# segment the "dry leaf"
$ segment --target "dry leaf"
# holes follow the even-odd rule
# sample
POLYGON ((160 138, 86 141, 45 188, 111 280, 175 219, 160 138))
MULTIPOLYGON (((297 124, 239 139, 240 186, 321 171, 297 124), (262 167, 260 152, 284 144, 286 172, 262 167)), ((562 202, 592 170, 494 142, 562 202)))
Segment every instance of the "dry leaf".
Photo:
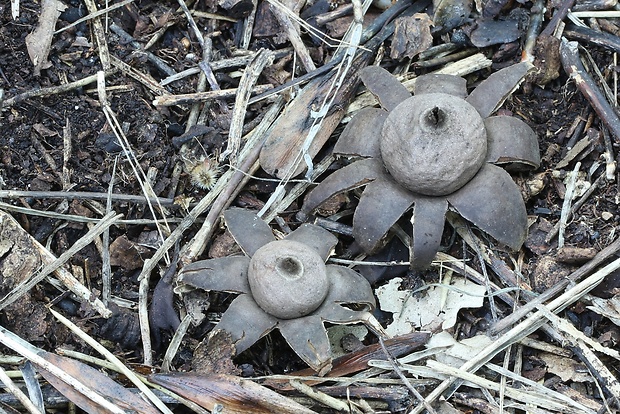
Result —
MULTIPOLYGON (((77 379, 84 385, 114 404, 128 412, 136 413, 155 414, 161 412, 139 395, 132 392, 114 381, 106 375, 94 368, 75 360, 46 352, 41 352, 39 355, 68 374, 77 379)), ((86 396, 54 375, 38 366, 39 372, 49 383, 71 401, 88 413, 101 413, 106 412, 105 408, 96 403, 86 396)))
MULTIPOLYGON (((380 344, 376 343, 334 359, 332 370, 326 374, 325 378, 334 377, 342 377, 367 369, 369 365, 369 361, 377 359, 385 359, 385 353, 380 344)), ((391 355, 397 358, 401 356, 409 354, 415 350, 426 344, 431 336, 430 332, 415 332, 391 338, 384 341, 385 346, 391 355)), ((265 385, 282 390, 288 390, 292 389, 288 380, 279 380, 269 379, 264 382, 265 385)), ((289 374, 296 376, 314 376, 315 372, 309 368, 303 370, 294 372, 289 374)), ((318 380, 314 381, 305 381, 306 384, 311 385, 322 383, 323 381, 318 380)))
MULTIPOLYGON (((317 116, 315 112, 319 110, 331 91, 333 72, 327 74, 308 83, 278 118, 269 132, 260 154, 260 166, 269 174, 281 178, 285 177, 290 170, 294 171, 292 177, 300 174, 306 167, 305 162, 299 162, 299 153, 302 148, 313 121, 312 116, 317 116)), ((331 109, 324 119, 322 128, 318 131, 309 148, 308 152, 312 158, 316 155, 337 127, 345 113, 344 109, 358 84, 357 79, 352 69, 347 81, 347 85, 343 87, 331 109)))
POLYGON ((144 259, 149 257, 152 255, 152 251, 145 247, 128 239, 126 235, 122 235, 113 241, 110 246, 110 261, 112 266, 119 266, 128 270, 134 270, 142 267, 144 263, 144 259))
POLYGON ((585 365, 577 362, 569 358, 544 352, 542 352, 537 356, 546 363, 548 372, 559 376, 564 382, 568 381, 581 382, 593 382, 593 378, 590 374, 585 365))
POLYGON ((592 138, 588 135, 583 138, 573 145, 561 161, 556 165, 555 169, 558 170, 565 168, 587 148, 591 145, 592 138))
POLYGON ((440 400, 438 409, 436 411, 437 414, 464 414, 464 412, 457 409, 451 404, 449 402, 445 401, 441 401, 440 400))
POLYGON ((150 376, 149 380, 175 392, 180 395, 211 411, 218 406, 222 407, 220 414, 257 414, 261 413, 300 414, 311 414, 315 412, 292 400, 254 382, 230 375, 220 374, 202 375, 187 373, 177 373, 173 374, 157 374, 150 376))
POLYGON ((485 335, 479 335, 459 341, 453 338, 453 336, 447 332, 441 332, 432 336, 427 345, 428 349, 438 348, 443 350, 435 355, 435 359, 439 362, 454 367, 459 367, 465 362, 473 358, 483 349, 492 343, 492 339, 485 335))
POLYGON ((41 123, 37 123, 32 125, 34 130, 40 135, 45 138, 50 137, 57 136, 58 134, 57 132, 45 126, 45 125, 41 123))
POLYGON ((481 19, 477 21, 477 27, 470 33, 470 40, 473 45, 480 48, 498 44, 503 44, 512 42, 520 38, 523 34, 518 19, 490 20, 481 19))
POLYGON ((402 278, 394 278, 388 283, 375 290, 382 310, 394 313, 392 322, 385 330, 391 335, 399 335, 411 332, 416 328, 421 328, 431 330, 451 328, 455 324, 458 311, 462 308, 476 308, 482 306, 485 292, 485 287, 455 277, 452 284, 448 288, 447 296, 443 309, 441 308, 442 298, 444 288, 432 287, 420 294, 415 295, 409 290, 399 290, 402 278))
POLYGON ((561 263, 555 259, 555 254, 549 254, 540 257, 536 263, 531 274, 531 278, 535 291, 539 292, 543 292, 553 286, 559 281, 568 276, 571 272, 575 270, 575 266, 570 266, 565 263, 561 263))
POLYGON ((58 0, 43 0, 41 3, 41 14, 40 14, 37 28, 31 33, 26 36, 26 45, 31 60, 34 65, 34 75, 39 77, 41 69, 47 69, 52 65, 48 60, 48 55, 51 47, 53 35, 58 17, 67 7, 58 0))
POLYGON ((230 333, 223 330, 215 329, 210 332, 207 336, 194 350, 192 361, 192 371, 198 374, 223 374, 240 375, 240 369, 235 366, 232 360, 235 354, 235 348, 230 333))
POLYGON ((392 42, 391 51, 390 55, 392 59, 401 60, 406 57, 411 59, 421 52, 426 50, 432 45, 433 41, 430 28, 434 24, 426 13, 417 13, 412 16, 401 17, 395 20, 395 30, 392 42))

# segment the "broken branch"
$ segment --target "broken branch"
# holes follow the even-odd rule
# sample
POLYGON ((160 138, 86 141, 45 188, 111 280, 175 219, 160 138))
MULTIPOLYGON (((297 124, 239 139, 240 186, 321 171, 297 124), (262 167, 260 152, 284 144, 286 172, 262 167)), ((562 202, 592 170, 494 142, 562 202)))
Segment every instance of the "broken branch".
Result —
POLYGON ((560 56, 564 69, 575 82, 578 88, 590 103, 603 122, 617 139, 620 140, 620 120, 609 103, 586 70, 580 59, 577 47, 578 47, 578 42, 570 42, 563 38, 560 47, 560 56))

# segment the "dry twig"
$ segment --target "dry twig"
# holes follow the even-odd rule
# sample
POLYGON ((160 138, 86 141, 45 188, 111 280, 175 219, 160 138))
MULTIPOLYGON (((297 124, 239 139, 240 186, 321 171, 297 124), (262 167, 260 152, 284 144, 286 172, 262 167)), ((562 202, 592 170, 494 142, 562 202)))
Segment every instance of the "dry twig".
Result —
MULTIPOLYGON (((217 99, 223 99, 235 97, 240 92, 238 88, 232 88, 234 89, 214 90, 208 91, 174 95, 168 94, 158 97, 153 101, 153 105, 158 106, 167 106, 187 104, 191 104, 196 102, 207 101, 217 99)), ((268 84, 266 85, 257 85, 250 90, 250 93, 255 94, 260 94, 269 91, 273 86, 268 84)))
POLYGON ((568 221, 569 213, 573 199, 575 196, 575 190, 578 174, 581 164, 580 162, 577 162, 574 168, 569 177, 569 181, 567 185, 563 203, 562 205, 559 230, 558 237, 558 248, 562 248, 564 245, 564 234, 568 221))
POLYGON ((316 67, 310 56, 310 55, 299 33, 299 28, 295 26, 287 14, 287 12, 291 13, 291 11, 283 4, 276 0, 268 0, 270 4, 272 12, 280 24, 288 34, 288 38, 300 59, 307 73, 316 70, 316 67))
MULTIPOLYGON (((89 232, 73 244, 73 246, 57 258, 33 238, 33 242, 38 249, 43 262, 47 263, 45 267, 26 281, 15 288, 0 300, 0 310, 14 302, 53 272, 65 285, 70 290, 87 303, 90 303, 97 312, 104 317, 108 317, 112 314, 103 303, 97 298, 93 298, 91 291, 82 284, 70 273, 61 267, 69 259, 92 241, 107 228, 113 224, 120 216, 112 212, 100 220, 98 224, 92 228, 89 232)), ((6 215, 7 219, 14 220, 11 216, 6 215)))
POLYGON ((620 119, 604 96, 594 82, 592 78, 587 72, 580 59, 578 51, 578 46, 577 42, 569 42, 565 39, 562 39, 560 50, 560 56, 564 69, 575 82, 578 88, 590 103, 602 121, 609 129, 616 139, 620 141, 620 119))
POLYGON ((106 358, 110 362, 118 368, 144 395, 150 401, 165 414, 172 414, 169 408, 155 395, 151 389, 147 387, 133 371, 128 368, 111 352, 93 338, 88 335, 77 326, 57 312, 50 308, 49 310, 56 319, 71 330, 75 334, 77 335, 89 345, 106 358))
POLYGON ((237 88, 236 98, 229 131, 227 149, 220 155, 220 162, 230 156, 231 164, 235 164, 238 156, 238 152, 241 144, 242 132, 244 121, 249 99, 253 88, 264 68, 272 63, 274 58, 272 52, 262 49, 247 66, 237 88))
POLYGON ((77 378, 70 375, 62 369, 51 363, 39 354, 43 351, 27 342, 0 325, 0 343, 23 356, 39 367, 49 372, 106 410, 111 413, 120 414, 124 414, 127 412, 115 404, 109 401, 103 396, 85 385, 77 378))
POLYGON ((413 386, 410 382, 405 376, 400 368, 400 364, 398 360, 394 358, 386 347, 383 338, 379 335, 379 342, 392 368, 396 373, 403 383, 407 388, 413 395, 430 414, 436 414, 436 411, 432 407, 413 386))
POLYGON ((591 272, 613 255, 620 250, 620 239, 618 239, 602 250, 591 260, 547 290, 534 299, 530 300, 511 314, 490 327, 489 333, 493 335, 498 334, 512 325, 522 318, 539 305, 559 294, 561 292, 572 283, 576 282, 583 277, 591 272))
MULTIPOLYGON (((102 68, 105 71, 109 71, 111 68, 110 58, 106 36, 103 25, 98 15, 92 18, 93 28, 94 33, 98 48, 99 57, 101 62, 102 68)), ((97 6, 93 0, 84 0, 89 13, 94 14, 98 12, 97 6)))
MULTIPOLYGON (((98 75, 91 75, 79 80, 65 84, 49 87, 37 89, 33 89, 10 98, 7 98, 0 102, 1 103, 0 110, 4 110, 24 101, 32 98, 48 96, 68 92, 77 89, 95 82, 97 79, 98 75)), ((112 72, 107 72, 105 76, 109 76, 112 72)))
MULTIPOLYGON (((493 357, 514 343, 529 335, 538 329, 545 323, 546 319, 542 311, 537 311, 522 322, 514 327, 509 331, 502 335, 494 342, 482 350, 473 358, 463 364, 460 368, 460 370, 473 373, 479 369, 493 357)), ((584 295, 596 286, 608 275, 612 272, 620 268, 620 258, 616 260, 596 272, 581 282, 577 284, 565 292, 560 296, 547 304, 547 308, 551 311, 555 313, 559 312, 578 300, 584 295)), ((426 401, 431 403, 441 396, 448 398, 461 384, 461 382, 452 377, 443 382, 426 397, 426 401)), ((417 407, 410 413, 415 414, 420 414, 424 408, 417 407)))
POLYGON ((35 414, 43 414, 43 411, 39 410, 28 397, 23 392, 12 380, 7 374, 5 370, 0 366, 0 380, 5 388, 17 398, 20 402, 30 413, 35 414))
MULTIPOLYGON (((568 221, 581 207, 588 199, 593 192, 598 189, 606 175, 601 174, 591 185, 581 197, 581 198, 574 203, 573 204, 570 209, 567 216, 568 221)), ((549 232, 545 238, 545 242, 548 243, 558 234, 560 227, 561 222, 557 222, 554 226, 549 232)))
POLYGON ((245 146, 241 152, 238 160, 239 166, 226 172, 219 180, 209 194, 209 196, 213 194, 215 198, 209 198, 211 208, 201 228, 189 243, 183 247, 180 256, 181 263, 190 263, 203 251, 213 231, 221 213, 232 201, 234 195, 240 191, 243 184, 249 177, 247 173, 251 174, 258 168, 257 161, 264 139, 265 132, 269 127, 282 107, 284 101, 280 99, 274 103, 258 127, 249 134, 245 146))

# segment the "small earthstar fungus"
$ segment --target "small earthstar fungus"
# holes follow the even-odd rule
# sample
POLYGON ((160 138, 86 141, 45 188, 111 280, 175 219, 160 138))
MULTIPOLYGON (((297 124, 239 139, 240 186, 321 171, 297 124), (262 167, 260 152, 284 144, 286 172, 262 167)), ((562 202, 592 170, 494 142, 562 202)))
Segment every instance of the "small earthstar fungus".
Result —
POLYGON ((515 250, 520 248, 526 236, 527 222, 525 205, 518 188, 504 168, 515 171, 537 168, 540 162, 537 136, 525 122, 511 116, 491 116, 518 86, 533 65, 525 62, 502 69, 483 81, 468 95, 464 78, 448 75, 430 74, 417 77, 413 95, 387 71, 376 66, 364 68, 360 75, 365 85, 379 100, 381 108, 365 108, 354 117, 342 133, 334 149, 335 154, 359 158, 350 164, 334 172, 309 193, 298 217, 304 220, 323 202, 334 194, 365 185, 353 218, 353 234, 358 244, 368 253, 374 253, 383 246, 389 229, 413 205, 411 258, 412 268, 427 268, 439 249, 447 210, 451 209, 500 242, 515 250))
POLYGON ((367 321, 376 304, 370 285, 361 275, 346 267, 324 264, 337 242, 337 238, 326 230, 312 224, 304 224, 281 240, 276 240, 269 226, 252 212, 237 208, 232 208, 224 213, 224 220, 228 229, 241 248, 245 255, 211 259, 193 263, 184 267, 178 277, 179 283, 206 290, 233 292, 239 294, 230 305, 215 328, 230 332, 238 354, 277 327, 289 345, 309 366, 322 375, 331 369, 331 355, 328 337, 323 323, 350 324, 367 321))

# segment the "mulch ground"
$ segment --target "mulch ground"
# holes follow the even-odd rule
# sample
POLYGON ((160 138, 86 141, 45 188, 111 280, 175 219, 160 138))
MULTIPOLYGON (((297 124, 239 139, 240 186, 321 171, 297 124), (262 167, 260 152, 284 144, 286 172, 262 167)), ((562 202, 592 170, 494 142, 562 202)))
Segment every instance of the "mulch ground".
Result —
MULTIPOLYGON (((0 367, 40 382, 49 411, 72 402, 91 413, 100 407, 48 371, 5 338, 5 330, 16 334, 49 362, 68 372, 73 363, 53 358, 67 350, 100 357, 99 353, 48 310, 58 311, 139 374, 173 371, 201 373, 206 382, 194 377, 164 386, 215 412, 220 404, 231 412, 299 412, 298 403, 317 412, 405 412, 424 409, 419 399, 432 393, 447 375, 426 376, 396 364, 391 370, 358 366, 338 375, 377 376, 377 383, 309 385, 324 393, 316 397, 298 383, 270 382, 270 377, 283 374, 309 375, 304 364, 275 331, 238 356, 226 336, 211 337, 210 346, 202 342, 235 295, 214 292, 201 298, 206 318, 198 325, 189 324, 169 357, 164 356, 181 319, 195 312, 181 294, 157 296, 156 289, 161 278, 174 287, 175 264, 229 255, 240 251, 217 218, 228 205, 269 212, 277 234, 299 225, 296 216, 306 191, 292 192, 303 174, 282 187, 292 196, 269 207, 281 182, 276 171, 256 165, 261 140, 251 146, 252 131, 264 131, 307 82, 330 74, 337 45, 354 21, 350 2, 287 2, 286 6, 312 26, 301 25, 268 2, 201 0, 187 4, 197 28, 192 27, 179 2, 143 0, 110 4, 69 0, 59 13, 49 12, 49 1, 21 0, 0 4, 0 235, 0 316, 5 359, 0 367), (229 395, 254 386, 239 381, 256 377, 263 386, 236 397, 229 395), (218 161, 239 137, 242 151, 218 161), (45 379, 22 368, 28 358, 45 379), (87 6, 111 11, 90 18, 87 6), (186 392, 199 383, 205 398, 186 392), (144 340, 144 324, 151 318, 149 341, 144 340), (165 301, 155 317, 151 302, 165 301), (116 222, 95 227, 103 216, 116 222), (46 381, 65 395, 61 399, 46 381), (268 51, 270 62, 259 62, 268 51), (55 257, 65 259, 52 268, 55 257), (26 359, 7 359, 20 353, 26 359)), ((524 196, 531 225, 525 246, 517 253, 495 250, 487 242, 478 253, 447 225, 442 249, 504 288, 512 288, 505 272, 522 277, 518 286, 532 295, 506 290, 515 307, 495 298, 498 314, 489 305, 460 311, 457 324, 447 330, 457 341, 487 334, 499 323, 506 329, 523 320, 509 315, 541 293, 545 304, 616 259, 619 218, 616 162, 620 136, 616 102, 618 27, 614 17, 581 17, 592 30, 583 32, 571 19, 550 20, 573 4, 569 2, 455 2, 435 7, 418 1, 419 26, 384 37, 363 65, 377 63, 406 80, 477 54, 490 63, 465 74, 470 89, 499 69, 531 56, 537 69, 500 109, 525 121, 538 135, 543 164, 533 173, 513 175, 524 196), (566 38, 579 43, 579 55, 592 79, 582 88, 561 58, 559 35, 566 22, 566 38), (594 89, 607 106, 586 95, 594 89), (448 53, 436 50, 450 43, 448 53)), ((558 317, 523 340, 518 338, 508 354, 498 351, 492 362, 520 375, 507 383, 516 390, 530 389, 520 379, 527 378, 583 404, 594 412, 615 412, 620 409, 617 375, 619 329, 616 296, 620 273, 611 270, 578 297, 550 310, 558 317)), ((507 398, 522 413, 529 400, 500 392, 506 378, 488 368, 478 371, 500 388, 467 383, 434 409, 438 412, 499 412, 495 402, 507 398)), ((438 267, 416 273, 401 266, 374 282, 374 289, 396 276, 404 278, 406 289, 439 282, 438 267)), ((357 195, 353 192, 325 208, 343 212, 336 255, 345 256, 353 240, 346 234, 357 195)), ((331 171, 343 163, 328 158, 342 128, 339 118, 313 160, 318 171, 331 171)), ((386 359, 375 335, 370 335, 345 348, 369 359, 386 359)), ((388 344, 392 353, 406 357, 429 338, 408 338, 388 344)), ((310 102, 291 126, 291 135, 307 130, 308 113, 320 109, 310 102)), ((344 111, 356 97, 357 82, 338 96, 334 111, 344 111)), ((365 16, 364 27, 383 26, 381 9, 373 5, 365 16)), ((7 390, 0 399, 7 412, 25 409, 7 390)), ((162 397, 174 412, 200 412, 197 407, 162 397)), ((612 4, 574 4, 573 10, 615 10, 612 4)), ((127 389, 136 388, 125 374, 107 373, 127 389)), ((562 409, 537 404, 542 412, 581 412, 568 404, 562 409)), ((78 380, 95 374, 74 366, 78 380)), ((402 254, 386 255, 383 260, 408 260, 402 254)), ((379 322, 390 323, 392 315, 378 312, 379 322)), ((287 154, 266 154, 271 164, 287 154)))

